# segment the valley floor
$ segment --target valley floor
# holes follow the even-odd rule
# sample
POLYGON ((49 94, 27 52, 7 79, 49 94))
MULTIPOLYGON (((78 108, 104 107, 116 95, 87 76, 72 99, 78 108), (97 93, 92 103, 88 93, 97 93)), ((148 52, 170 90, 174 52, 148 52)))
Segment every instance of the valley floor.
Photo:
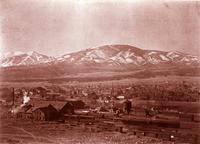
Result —
MULTIPOLYGON (((126 78, 115 80, 96 81, 78 82, 80 81, 62 81, 58 82, 52 81, 30 81, 12 82, 6 82, 0 81, 0 86, 3 87, 16 87, 14 88, 28 87, 47 86, 49 86, 53 84, 61 86, 68 85, 88 85, 103 84, 101 85, 107 84, 105 85, 117 84, 124 85, 122 84, 140 83, 157 84, 170 81, 171 82, 184 82, 182 81, 191 82, 195 84, 195 85, 200 87, 200 77, 186 76, 166 76, 168 77, 162 76, 156 76, 158 77, 150 78, 145 78, 141 79, 135 78, 126 78)), ((105 73, 100 74, 103 75, 105 75, 105 73)))
POLYGON ((0 143, 3 144, 95 144, 93 143, 100 144, 142 144, 146 143, 151 144, 170 144, 173 142, 159 140, 159 139, 147 137, 140 137, 133 135, 120 133, 118 132, 91 132, 91 131, 79 126, 71 126, 67 124, 53 123, 34 123, 25 121, 7 120, 2 122, 0 136, 1 136, 0 143))

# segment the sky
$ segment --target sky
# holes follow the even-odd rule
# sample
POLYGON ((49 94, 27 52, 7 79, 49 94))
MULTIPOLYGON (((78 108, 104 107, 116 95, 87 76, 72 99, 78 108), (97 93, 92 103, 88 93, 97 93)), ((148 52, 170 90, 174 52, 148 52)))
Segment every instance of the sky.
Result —
POLYGON ((178 1, 150 1, 144 0, 140 1, 128 0, 92 0, 38 0, 4 0, 0 2, 0 47, 1 53, 12 51, 20 51, 24 52, 33 51, 52 56, 57 56, 89 48, 112 44, 126 44, 138 47, 144 49, 170 51, 179 51, 195 55, 199 55, 200 41, 200 1, 196 2, 178 1))

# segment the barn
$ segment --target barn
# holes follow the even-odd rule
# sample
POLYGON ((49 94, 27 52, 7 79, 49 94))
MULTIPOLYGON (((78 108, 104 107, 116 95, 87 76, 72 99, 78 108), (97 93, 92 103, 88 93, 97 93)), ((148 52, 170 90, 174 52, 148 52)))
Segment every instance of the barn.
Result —
POLYGON ((85 103, 83 101, 79 100, 75 100, 73 101, 67 101, 65 105, 64 105, 60 111, 61 114, 73 114, 76 112, 73 112, 77 109, 84 109, 85 107, 85 103))
POLYGON ((60 111, 61 116, 62 115, 67 114, 74 114, 74 107, 73 103, 69 102, 67 102, 60 111))
POLYGON ((17 113, 16 114, 16 118, 20 119, 29 120, 27 119, 32 119, 32 114, 31 110, 33 106, 31 105, 25 105, 24 107, 20 108, 19 109, 17 113))
POLYGON ((32 116, 33 114, 33 119, 36 120, 46 121, 50 121, 57 120, 59 117, 59 113, 55 107, 52 105, 50 104, 46 107, 41 107, 34 110, 32 116))
POLYGON ((16 117, 20 119, 26 120, 30 119, 29 120, 33 118, 32 115, 32 113, 26 112, 21 112, 21 111, 17 113, 16 117))
POLYGON ((33 109, 32 111, 32 115, 34 120, 49 121, 57 120, 61 118, 64 114, 74 114, 74 111, 77 109, 83 109, 85 107, 85 103, 83 101, 79 100, 60 101, 34 101, 32 100, 33 109))

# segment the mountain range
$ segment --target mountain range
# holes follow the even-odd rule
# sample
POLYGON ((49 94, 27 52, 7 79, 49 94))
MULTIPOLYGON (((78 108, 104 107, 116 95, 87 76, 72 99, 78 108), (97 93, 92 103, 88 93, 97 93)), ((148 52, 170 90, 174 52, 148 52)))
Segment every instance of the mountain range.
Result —
POLYGON ((55 60, 55 58, 53 57, 48 56, 41 54, 38 53, 34 51, 27 52, 27 53, 20 52, 16 51, 18 52, 9 52, 2 55, 1 60, 1 67, 19 66, 22 65, 26 66, 27 65, 36 65, 42 63, 48 63, 55 60))
POLYGON ((22 66, 26 66, 42 64, 55 64, 64 63, 76 65, 97 65, 101 64, 111 66, 118 66, 123 65, 134 66, 157 65, 163 64, 184 65, 198 65, 200 62, 199 57, 191 55, 176 51, 172 51, 168 52, 152 50, 145 50, 141 49, 128 45, 106 45, 100 47, 87 49, 80 51, 63 55, 59 57, 53 57, 41 54, 34 51, 28 52, 27 53, 19 52, 5 53, 7 54, 2 55, 1 60, 1 67, 22 66))
MULTIPOLYGON (((12 52, 4 54, 0 57, 1 63, 1 72, 0 74, 1 80, 5 80, 21 79, 25 80, 30 79, 49 80, 49 79, 70 80, 77 80, 72 78, 71 79, 71 75, 76 75, 80 73, 88 73, 90 77, 90 72, 98 72, 102 73, 102 77, 107 75, 103 75, 104 72, 133 72, 132 74, 120 76, 123 78, 128 77, 150 77, 160 75, 190 75, 194 76, 200 75, 200 59, 196 56, 176 51, 170 51, 144 50, 133 46, 127 45, 104 45, 104 46, 82 50, 77 52, 67 54, 57 57, 53 57, 41 54, 37 52, 33 51, 25 53, 21 52, 12 52)), ((118 76, 111 75, 112 79, 118 76)), ((106 76, 105 80, 109 79, 106 76)))

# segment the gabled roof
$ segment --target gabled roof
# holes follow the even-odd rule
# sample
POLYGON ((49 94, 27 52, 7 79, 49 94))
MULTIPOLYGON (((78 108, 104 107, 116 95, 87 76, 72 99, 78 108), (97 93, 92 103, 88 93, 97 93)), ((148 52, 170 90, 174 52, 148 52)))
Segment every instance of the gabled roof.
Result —
POLYGON ((37 100, 32 99, 30 103, 31 106, 32 104, 32 107, 26 111, 28 112, 32 112, 37 109, 40 108, 44 108, 49 106, 50 105, 54 107, 57 111, 59 111, 67 104, 71 104, 75 110, 76 109, 84 108, 85 104, 83 101, 79 100, 70 99, 69 101, 53 101, 37 100))
POLYGON ((67 101, 67 102, 72 104, 75 109, 80 109, 84 108, 85 104, 82 100, 76 100, 74 101, 67 101))
POLYGON ((17 107, 18 111, 17 112, 30 113, 30 109, 34 106, 30 105, 26 105, 22 107, 18 106, 20 107, 17 107))
POLYGON ((58 110, 62 109, 62 107, 67 103, 64 101, 49 101, 39 100, 41 101, 35 100, 37 101, 32 100, 31 103, 35 108, 47 107, 48 105, 52 105, 54 107, 58 110))
POLYGON ((53 112, 58 112, 55 107, 51 106, 53 105, 48 105, 47 107, 43 107, 37 108, 40 110, 44 113, 53 112))

